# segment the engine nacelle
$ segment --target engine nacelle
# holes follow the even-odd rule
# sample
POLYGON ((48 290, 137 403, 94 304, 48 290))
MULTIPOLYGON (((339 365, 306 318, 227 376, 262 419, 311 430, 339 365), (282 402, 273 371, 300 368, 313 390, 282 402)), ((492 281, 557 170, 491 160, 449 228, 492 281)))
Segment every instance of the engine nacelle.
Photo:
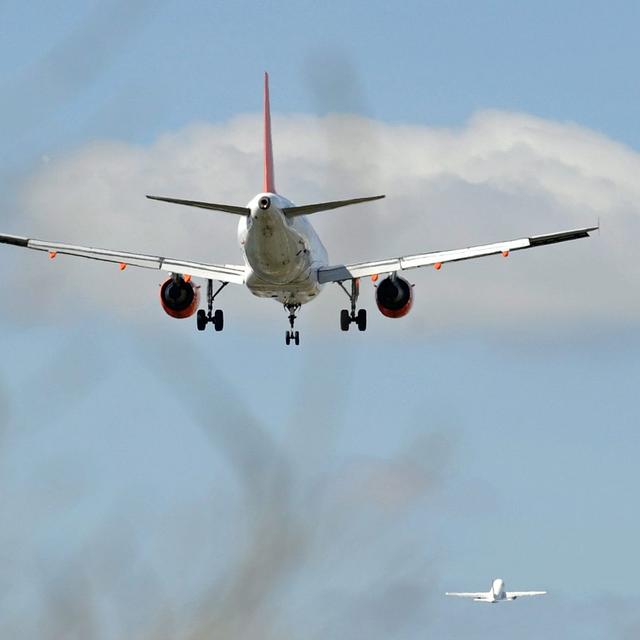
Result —
POLYGON ((171 317, 181 319, 187 318, 193 315, 198 309, 200 300, 200 292, 199 287, 194 286, 191 281, 185 280, 182 276, 178 275, 170 278, 161 285, 160 292, 160 299, 163 310, 171 317))
POLYGON ((381 313, 385 316, 391 318, 397 318, 402 317, 408 314, 413 304, 413 286, 405 279, 396 275, 385 277, 376 288, 376 303, 381 313))

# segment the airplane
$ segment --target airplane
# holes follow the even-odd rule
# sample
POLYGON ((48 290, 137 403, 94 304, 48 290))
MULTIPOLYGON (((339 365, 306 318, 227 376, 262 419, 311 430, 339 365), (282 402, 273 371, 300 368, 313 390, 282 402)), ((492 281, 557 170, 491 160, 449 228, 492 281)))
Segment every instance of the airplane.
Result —
POLYGON ((210 322, 217 332, 224 328, 224 315, 222 309, 213 309, 215 299, 228 284, 245 285, 253 295, 278 301, 286 310, 290 327, 285 334, 285 343, 299 345, 300 339, 295 323, 299 309, 319 295, 325 284, 335 283, 343 289, 349 299, 350 307, 340 311, 340 329, 347 332, 353 323, 361 332, 367 328, 367 311, 357 308, 361 278, 370 277, 375 284, 375 299, 379 311, 387 318, 399 318, 407 315, 413 306, 413 285, 398 272, 430 265, 439 271, 446 263, 494 255, 510 256, 510 252, 588 237, 597 227, 587 227, 456 249, 354 263, 329 263, 327 251, 308 219, 312 214, 357 204, 380 200, 384 194, 297 206, 276 191, 272 143, 269 86, 269 75, 264 73, 264 163, 263 190, 244 206, 147 195, 152 200, 238 215, 238 239, 244 261, 242 265, 216 264, 46 241, 0 233, 0 242, 48 253, 50 258, 67 255, 119 264, 121 271, 130 266, 160 270, 171 274, 160 286, 160 305, 169 316, 180 319, 196 316, 198 330, 204 331, 210 322), (206 309, 200 309, 200 286, 193 283, 193 277, 206 280, 206 309))
POLYGON ((477 602, 489 603, 494 604, 496 603, 515 600, 521 597, 545 595, 547 591, 539 591, 507 592, 504 590, 505 584, 502 579, 497 578, 493 580, 490 590, 487 592, 447 592, 445 595, 472 599, 477 602))

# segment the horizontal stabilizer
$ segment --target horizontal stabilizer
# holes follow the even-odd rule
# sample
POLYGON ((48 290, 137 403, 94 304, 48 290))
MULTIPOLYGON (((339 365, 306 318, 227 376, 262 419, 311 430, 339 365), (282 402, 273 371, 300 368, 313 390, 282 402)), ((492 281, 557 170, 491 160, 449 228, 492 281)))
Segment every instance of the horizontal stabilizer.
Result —
POLYGON ((361 203, 373 201, 385 198, 385 195, 376 195, 378 196, 358 198, 346 200, 326 202, 286 208, 283 210, 286 216, 291 217, 306 215, 361 203))
POLYGON ((201 208, 206 209, 219 211, 246 216, 250 215, 250 208, 224 204, 211 203, 162 197, 147 195, 146 197, 149 199, 165 202, 201 208))

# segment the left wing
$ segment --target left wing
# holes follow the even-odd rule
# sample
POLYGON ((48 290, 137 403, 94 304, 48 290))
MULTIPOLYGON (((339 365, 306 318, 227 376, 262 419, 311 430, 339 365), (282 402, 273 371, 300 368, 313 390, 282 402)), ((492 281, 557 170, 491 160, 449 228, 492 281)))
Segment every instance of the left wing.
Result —
POLYGON ((319 283, 338 282, 363 277, 432 265, 439 269, 443 263, 472 259, 490 255, 501 254, 507 256, 512 251, 524 249, 589 237, 589 233, 597 229, 597 227, 583 228, 484 245, 480 245, 461 249, 427 253, 376 261, 330 266, 319 269, 318 274, 319 283))
POLYGON ((505 595, 507 599, 512 599, 529 596, 535 596, 544 595, 548 593, 545 591, 526 591, 522 592, 517 591, 513 592, 506 592, 505 595))
POLYGON ((240 284, 245 282, 245 267, 233 265, 219 265, 178 260, 170 258, 73 245, 37 240, 19 236, 0 234, 0 243, 8 244, 40 251, 47 251, 52 258, 59 254, 76 256, 95 260, 118 263, 124 268, 128 266, 147 268, 225 282, 240 284))
POLYGON ((445 595, 447 596, 451 596, 476 599, 479 598, 487 598, 487 592, 446 592, 445 595))

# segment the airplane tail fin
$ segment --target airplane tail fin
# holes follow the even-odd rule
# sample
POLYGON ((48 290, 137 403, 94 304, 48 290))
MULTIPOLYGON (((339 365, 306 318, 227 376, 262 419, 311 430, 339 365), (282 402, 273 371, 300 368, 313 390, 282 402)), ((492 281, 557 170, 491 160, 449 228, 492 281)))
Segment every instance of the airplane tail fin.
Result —
POLYGON ((276 193, 273 160, 270 107, 269 92, 269 77, 266 71, 264 77, 264 176, 263 191, 271 193, 276 193))

